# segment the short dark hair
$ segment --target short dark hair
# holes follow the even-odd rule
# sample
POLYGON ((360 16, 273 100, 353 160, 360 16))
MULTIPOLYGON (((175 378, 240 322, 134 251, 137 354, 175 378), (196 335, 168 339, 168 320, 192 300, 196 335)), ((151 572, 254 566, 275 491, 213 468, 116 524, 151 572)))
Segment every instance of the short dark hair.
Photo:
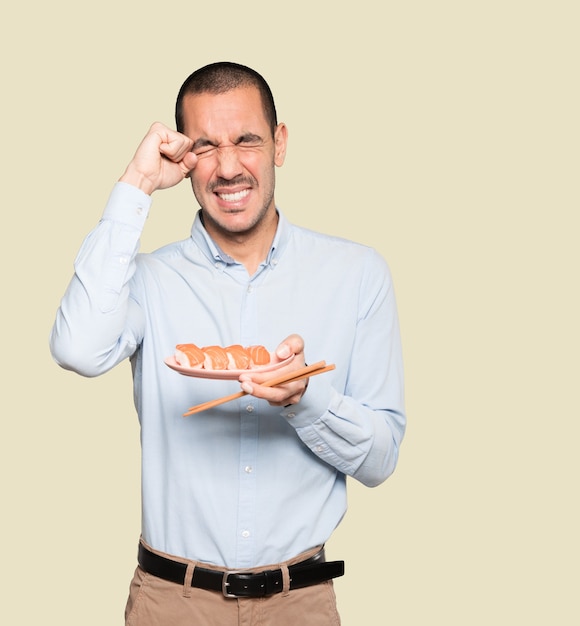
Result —
POLYGON ((275 105, 271 90, 265 79, 256 71, 246 66, 231 62, 217 62, 205 66, 192 73, 183 83, 178 94, 175 109, 175 118, 177 130, 182 133, 184 128, 183 109, 183 100, 186 95, 200 94, 204 93, 219 94, 228 92, 236 88, 252 86, 258 89, 262 102, 264 115, 271 129, 273 137, 277 124, 277 117, 275 105))

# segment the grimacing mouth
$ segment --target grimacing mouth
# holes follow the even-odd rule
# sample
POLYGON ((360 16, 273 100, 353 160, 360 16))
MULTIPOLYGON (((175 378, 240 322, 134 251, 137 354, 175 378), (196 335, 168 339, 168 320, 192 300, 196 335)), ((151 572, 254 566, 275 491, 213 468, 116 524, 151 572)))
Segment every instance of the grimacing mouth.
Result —
POLYGON ((249 195, 251 189, 247 188, 245 189, 233 192, 216 192, 216 195, 221 199, 227 202, 236 202, 241 200, 249 195))

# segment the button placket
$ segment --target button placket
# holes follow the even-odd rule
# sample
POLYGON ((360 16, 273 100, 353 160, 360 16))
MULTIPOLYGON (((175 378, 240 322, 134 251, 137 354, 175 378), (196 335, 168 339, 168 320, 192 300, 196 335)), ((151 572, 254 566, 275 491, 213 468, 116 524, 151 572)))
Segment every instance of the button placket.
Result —
POLYGON ((240 484, 238 507, 238 524, 237 528, 238 540, 238 546, 237 550, 239 562, 245 566, 249 566, 254 555, 256 502, 257 496, 257 479, 255 471, 258 447, 259 417, 254 403, 244 399, 239 407, 240 413, 240 484))

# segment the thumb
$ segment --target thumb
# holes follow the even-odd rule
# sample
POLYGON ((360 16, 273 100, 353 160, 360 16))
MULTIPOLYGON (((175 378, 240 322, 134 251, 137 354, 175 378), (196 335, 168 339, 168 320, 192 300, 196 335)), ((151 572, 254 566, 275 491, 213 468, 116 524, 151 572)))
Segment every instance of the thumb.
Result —
POLYGON ((184 156, 181 162, 182 167, 186 176, 188 176, 195 167, 199 158, 192 152, 187 152, 184 156))
POLYGON ((276 350, 276 355, 279 359, 283 360, 294 354, 301 354, 304 350, 304 341, 301 336, 294 334, 289 336, 280 343, 276 350))

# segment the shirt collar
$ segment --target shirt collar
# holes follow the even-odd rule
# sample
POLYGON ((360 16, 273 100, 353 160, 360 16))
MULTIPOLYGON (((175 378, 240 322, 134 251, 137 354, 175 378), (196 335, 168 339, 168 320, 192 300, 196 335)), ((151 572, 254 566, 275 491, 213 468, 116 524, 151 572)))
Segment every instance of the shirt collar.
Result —
MULTIPOLYGON (((196 215, 191 231, 191 238, 209 260, 213 263, 228 265, 233 265, 237 263, 233 258, 224 252, 210 236, 204 226, 201 217, 201 210, 199 210, 196 215)), ((279 218, 277 229, 270 250, 262 265, 268 265, 272 268, 276 266, 281 255, 286 246, 290 236, 290 224, 277 207, 279 218)))

